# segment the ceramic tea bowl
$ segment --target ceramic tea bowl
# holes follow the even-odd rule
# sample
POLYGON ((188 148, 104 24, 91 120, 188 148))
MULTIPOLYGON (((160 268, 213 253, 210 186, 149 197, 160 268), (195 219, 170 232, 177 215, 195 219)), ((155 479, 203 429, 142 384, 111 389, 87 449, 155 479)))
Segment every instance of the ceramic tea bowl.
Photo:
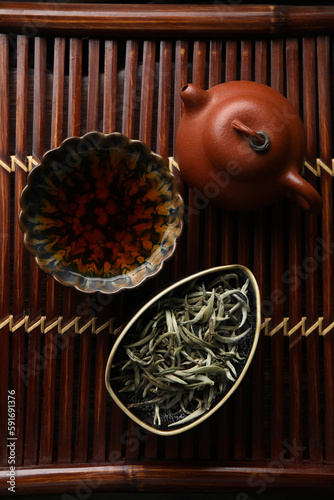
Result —
POLYGON ((74 137, 67 139, 57 148, 46 153, 37 167, 29 174, 27 184, 21 195, 21 209, 19 223, 24 235, 25 246, 34 255, 39 266, 61 283, 85 292, 97 292, 112 293, 141 284, 145 279, 154 275, 160 270, 165 260, 173 254, 177 240, 182 230, 183 202, 178 189, 177 180, 169 170, 163 158, 152 152, 140 141, 131 140, 119 133, 106 134, 91 132, 80 138, 74 137))
POLYGON ((254 276, 246 267, 235 265, 211 268, 188 277, 170 286, 150 300, 134 316, 119 335, 110 353, 106 368, 105 381, 108 392, 120 408, 139 425, 155 434, 167 436, 187 431, 207 419, 223 405, 240 384, 254 356, 261 326, 259 289, 254 276))

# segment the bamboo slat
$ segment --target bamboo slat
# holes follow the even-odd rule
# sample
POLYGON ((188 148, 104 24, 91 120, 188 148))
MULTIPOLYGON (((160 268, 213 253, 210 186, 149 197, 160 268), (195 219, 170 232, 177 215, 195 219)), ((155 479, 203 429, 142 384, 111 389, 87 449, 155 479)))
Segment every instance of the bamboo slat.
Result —
MULTIPOLYGON (((106 436, 107 432, 107 396, 104 383, 104 373, 108 355, 109 337, 109 330, 104 328, 97 336, 96 341, 95 372, 94 397, 93 435, 92 452, 92 457, 93 461, 98 463, 106 460, 107 448, 106 436)), ((116 100, 117 78, 117 42, 113 41, 105 41, 104 48, 104 76, 103 99, 103 133, 110 133, 116 130, 116 100)), ((98 317, 97 330, 110 320, 110 310, 111 298, 100 294, 97 309, 98 317)))
POLYGON ((135 128, 134 119, 135 115, 136 89, 138 65, 138 42, 136 41, 130 40, 126 42, 126 59, 125 68, 124 85, 123 104, 122 127, 122 133, 130 138, 134 137, 135 128))
MULTIPOLYGON (((218 459, 226 459, 231 456, 232 444, 232 433, 228 429, 233 428, 233 400, 228 400, 219 417, 218 426, 217 455, 218 459)), ((221 219, 222 232, 221 243, 221 265, 233 264, 234 259, 235 250, 234 247, 233 222, 233 214, 227 211, 223 211, 221 219)), ((224 82, 237 80, 238 44, 236 40, 227 40, 225 48, 225 69, 224 82)))
MULTIPOLYGON (((281 328, 280 331, 273 337, 271 345, 272 385, 271 408, 271 456, 276 459, 282 451, 282 444, 284 436, 284 394, 283 377, 284 369, 283 364, 284 360, 283 345, 283 332, 281 328)), ((272 300, 273 312, 272 316, 275 326, 280 322, 283 315, 283 285, 282 280, 284 269, 284 253, 283 246, 284 242, 283 227, 283 203, 278 201, 273 208, 272 213, 272 224, 275 229, 272 233, 272 260, 271 264, 272 268, 272 275, 271 288, 273 292, 272 300)), ((283 40, 273 40, 271 43, 271 86, 279 92, 284 93, 283 68, 283 40)))
MULTIPOLYGON (((246 385, 249 379, 246 376, 245 383, 239 389, 235 397, 235 410, 234 453, 234 458, 237 459, 247 456, 247 438, 249 434, 249 430, 247 426, 248 419, 246 403, 246 395, 249 389, 246 385)), ((238 224, 238 252, 237 259, 240 264, 247 267, 251 267, 249 256, 250 252, 250 213, 245 212, 240 214, 238 224)), ((240 48, 240 79, 252 81, 253 53, 252 41, 248 40, 242 40, 240 48)))
MULTIPOLYGON (((201 269, 200 256, 200 226, 201 212, 202 210, 198 195, 191 189, 188 190, 188 213, 186 233, 187 237, 187 252, 188 256, 187 263, 187 273, 191 274, 201 269)), ((205 75, 206 53, 206 42, 195 40, 193 47, 193 58, 192 83, 201 88, 205 88, 205 75)), ((182 437, 182 445, 181 458, 188 459, 194 455, 195 431, 192 429, 182 437)))
MULTIPOLYGON (((28 344, 27 377, 26 381, 27 387, 26 419, 25 432, 24 463, 28 465, 36 463, 38 454, 39 410, 39 389, 41 370, 41 364, 38 355, 40 351, 40 334, 37 330, 29 334, 28 344)), ((33 122, 33 134, 32 151, 34 159, 41 158, 44 152, 45 128, 45 108, 46 74, 46 38, 35 38, 34 57, 35 62, 34 75, 34 99, 33 122)), ((40 318, 41 300, 41 272, 36 263, 34 258, 30 255, 30 273, 29 280, 31 285, 30 287, 29 314, 32 325, 40 318)))
MULTIPOLYGON (((215 267, 217 260, 217 249, 218 237, 217 239, 218 209, 210 203, 205 210, 205 224, 204 255, 205 268, 215 267)), ((209 71, 208 88, 210 88, 221 83, 222 83, 222 41, 211 41, 209 51, 209 71)), ((216 192, 212 189, 212 193, 207 191, 207 197, 211 196, 215 196, 216 192)))
MULTIPOLYGON (((45 339, 45 345, 49 350, 50 354, 45 372, 49 379, 43 380, 43 397, 41 445, 40 446, 40 463, 49 463, 52 459, 53 435, 55 430, 54 425, 54 415, 55 403, 51 388, 55 386, 56 357, 55 348, 57 332, 58 331, 54 328, 47 332, 45 339), (44 430, 43 422, 46 425, 44 430)), ((63 113, 64 75, 65 53, 65 39, 56 38, 54 48, 54 70, 51 133, 51 147, 57 147, 60 143, 62 139, 63 113)), ((63 425, 59 434, 59 441, 58 456, 66 461, 64 454, 63 440, 65 436, 68 437, 68 424, 62 420, 65 411, 65 418, 68 417, 68 407, 72 406, 71 391, 66 392, 67 384, 65 383, 60 392, 60 401, 65 403, 60 412, 60 423, 63 425)), ((48 276, 47 279, 47 294, 48 300, 46 310, 47 322, 53 324, 57 315, 58 307, 58 284, 48 276)), ((64 381, 64 372, 68 382, 71 379, 64 366, 64 360, 68 345, 61 345, 66 348, 62 353, 61 379, 64 381)), ((65 304, 70 305, 68 299, 65 304)), ((67 319, 65 310, 65 321, 67 319)))
MULTIPOLYGON (((76 426, 74 452, 73 462, 80 463, 86 463, 88 460, 88 449, 89 427, 90 389, 90 383, 91 371, 90 367, 91 361, 90 357, 92 337, 89 330, 85 330, 80 337, 80 348, 78 388, 77 399, 77 407, 76 426)), ((92 318, 86 316, 84 319, 84 324, 92 318)))
MULTIPOLYGON (((0 288, 0 320, 1 322, 6 318, 10 311, 10 254, 11 250, 10 233, 11 228, 10 217, 10 172, 4 168, 0 168, 0 185, 1 191, 0 204, 1 208, 0 217, 0 273, 1 277, 0 288)), ((0 114, 2 118, 2 125, 0 128, 0 160, 2 164, 8 166, 10 159, 9 143, 10 123, 9 69, 9 47, 8 38, 4 35, 0 35, 0 78, 2 91, 0 95, 0 114)), ((5 466, 7 463, 7 432, 3 431, 7 429, 8 419, 8 390, 11 390, 9 386, 9 373, 10 369, 9 356, 9 325, 7 324, 1 332, 1 351, 3 356, 0 365, 0 398, 2 411, 0 413, 0 428, 3 430, 0 433, 0 466, 5 466)))
MULTIPOLYGON (((187 240, 188 256, 186 269, 188 274, 192 274, 199 269, 199 261, 200 257, 199 253, 200 231, 200 216, 201 212, 206 205, 206 201, 195 190, 189 189, 188 195, 187 218, 187 240)), ((205 72, 206 50, 206 43, 203 41, 195 41, 193 48, 193 60, 192 83, 201 88, 205 88, 205 72)))
MULTIPOLYGON (((265 429, 264 410, 264 381, 263 377, 264 369, 265 347, 265 336, 262 330, 259 337, 258 346, 254 358, 254 362, 252 368, 252 395, 253 400, 252 405, 252 456, 254 460, 263 460, 265 456, 265 440, 264 433, 265 429)), ((265 275, 263 263, 266 263, 266 247, 264 235, 265 229, 265 212, 262 208, 255 216, 254 245, 254 272, 257 277, 258 286, 262 297, 265 297, 265 275)), ((266 47, 262 47, 266 53, 266 47)), ((265 83, 264 81, 259 83, 265 83)))
POLYGON ((94 387, 92 381, 91 390, 93 386, 93 414, 92 429, 90 432, 90 437, 92 434, 92 460, 97 463, 106 461, 107 445, 106 437, 108 420, 107 422, 107 395, 105 389, 104 377, 107 360, 109 353, 109 338, 112 331, 113 319, 110 313, 110 307, 112 303, 112 295, 97 294, 96 300, 90 314, 98 314, 92 318, 92 323, 95 327, 91 333, 94 333, 93 343, 95 344, 95 372, 92 366, 92 380, 94 372, 94 387))
POLYGON ((57 301, 56 292, 58 288, 52 278, 48 275, 47 280, 47 289, 46 293, 48 298, 46 309, 47 328, 49 328, 44 338, 44 349, 43 356, 44 360, 43 381, 42 411, 40 433, 39 463, 44 464, 52 463, 53 453, 55 414, 55 393, 57 346, 57 301))
POLYGON ((124 419, 123 414, 119 407, 112 401, 111 413, 110 430, 110 436, 108 446, 108 462, 113 463, 117 462, 121 460, 123 456, 124 432, 124 425, 123 421, 124 419))
POLYGON ((283 233, 281 214, 282 206, 280 203, 274 208, 273 219, 273 223, 276 229, 275 235, 273 238, 272 263, 273 276, 272 287, 275 292, 273 298, 275 302, 271 303, 274 309, 272 315, 274 326, 278 328, 271 340, 271 382, 272 386, 271 391, 271 456, 277 458, 282 450, 282 443, 284 439, 284 387, 283 383, 284 377, 284 369, 283 365, 284 359, 284 351, 283 334, 284 334, 282 318, 282 285, 281 280, 283 272, 283 250, 281 246, 283 233))
MULTIPOLYGON (((86 329, 80 336, 79 359, 77 386, 77 393, 73 392, 73 400, 76 401, 76 415, 73 407, 73 415, 76 423, 74 440, 73 461, 81 463, 87 461, 88 457, 89 412, 90 402, 89 396, 90 392, 90 358, 91 336, 86 329)), ((79 136, 83 133, 82 126, 83 117, 82 112, 82 77, 83 55, 83 43, 81 39, 75 38, 70 38, 70 47, 69 80, 68 121, 68 136, 79 136)), ((96 123, 96 108, 93 108, 97 82, 95 73, 90 59, 88 63, 89 67, 88 84, 88 95, 92 97, 92 101, 87 110, 87 126, 95 121, 96 123)), ((81 309, 84 321, 80 326, 82 328, 92 319, 89 301, 89 297, 76 294, 75 301, 76 309, 81 309)), ((90 57, 97 57, 97 65, 98 63, 98 57, 96 54, 96 44, 91 43, 89 53, 90 57)))
MULTIPOLYGON (((156 146, 155 148, 156 152, 167 160, 169 151, 170 109, 170 97, 172 85, 172 60, 173 46, 171 41, 161 41, 159 49, 159 60, 158 87, 157 114, 156 146)), ((159 450, 163 444, 161 438, 148 432, 145 444, 145 457, 153 459, 158 458, 159 450)), ((165 267, 156 279, 155 282, 157 290, 161 289, 163 281, 163 277, 167 271, 165 267)))
MULTIPOLYGON (((218 209, 211 204, 204 209, 204 234, 205 234, 203 251, 204 255, 204 268, 214 267, 217 260, 217 215, 218 209)), ((208 88, 221 83, 222 48, 222 41, 211 41, 209 47, 209 71, 208 88)), ((213 421, 205 421, 199 431, 198 458, 202 460, 209 459, 212 457, 213 448, 212 443, 215 432, 217 427, 213 425, 213 421)), ((218 418, 215 415, 216 426, 218 418)), ((209 193, 206 192, 207 198, 209 193)))
MULTIPOLYGON (((107 460, 112 463, 115 463, 124 458, 124 448, 126 444, 126 440, 127 432, 126 427, 128 422, 122 411, 114 401, 112 401, 110 411, 110 419, 108 423, 109 429, 107 447, 107 460)), ((124 323, 124 319, 122 307, 122 304, 117 299, 116 304, 116 311, 118 311, 115 320, 120 316, 120 324, 116 325, 120 328, 124 323)), ((109 353, 111 347, 109 344, 109 353)))
MULTIPOLYGON (((320 413, 319 349, 319 337, 313 330, 307 338, 307 401, 309 448, 309 454, 311 462, 321 462, 323 458, 320 413)), ((316 91, 316 49, 315 38, 303 38, 303 119, 307 137, 307 160, 314 164, 317 153, 317 124, 314 118, 317 114, 316 91)), ((318 277, 318 270, 321 264, 318 257, 312 269, 310 269, 306 278, 306 301, 308 325, 312 325, 316 322, 319 296, 318 277)), ((318 223, 316 215, 311 214, 306 217, 305 232, 306 247, 305 258, 314 259, 315 254, 318 223)), ((308 181, 315 187, 317 181, 309 171, 305 173, 308 181)))
MULTIPOLYGON (((252 417, 252 456, 254 460, 259 460, 263 459, 265 455, 264 446, 264 383, 262 375, 264 371, 264 334, 261 332, 256 353, 255 352, 254 363, 252 368, 253 386, 252 390, 253 394, 252 417)), ((261 297, 265 297, 266 267, 264 264, 266 260, 265 225, 266 210, 261 208, 254 216, 254 260, 253 269, 257 279, 261 297)), ((268 69, 267 65, 268 45, 266 41, 262 40, 255 41, 255 59, 254 78, 256 82, 260 83, 267 84, 267 75, 268 69)))
MULTIPOLYGON (((170 116, 171 104, 171 94, 173 89, 172 84, 172 69, 173 47, 173 42, 169 41, 161 41, 159 49, 159 70, 157 74, 157 97, 156 134, 156 142, 155 151, 165 159, 167 164, 170 153, 170 134, 172 121, 170 116)), ((168 280, 170 264, 167 262, 160 273, 157 276, 155 280, 155 286, 157 290, 161 289, 168 280)))
POLYGON ((171 85, 172 45, 171 41, 162 41, 160 44, 159 71, 158 94, 158 101, 157 106, 158 110, 157 121, 157 137, 156 152, 167 160, 169 153, 169 131, 170 117, 169 119, 170 103, 171 85))
MULTIPOLYGON (((316 489, 322 496, 331 494, 333 486, 333 470, 332 466, 314 467, 302 467, 283 465, 274 462, 262 469, 255 465, 251 465, 246 461, 237 466, 230 465, 225 467, 199 467, 195 468, 191 465, 182 463, 174 464, 134 464, 100 465, 86 464, 68 467, 66 471, 59 467, 52 469, 46 467, 23 469, 20 475, 21 480, 17 485, 17 492, 24 494, 27 488, 42 490, 46 493, 57 493, 61 490, 74 494, 78 491, 78 485, 91 485, 91 491, 132 492, 146 491, 153 494, 159 491, 178 494, 182 489, 189 493, 206 493, 209 489, 214 492, 227 488, 238 494, 248 486, 263 487, 263 483, 259 484, 259 472, 274 481, 264 484, 269 491, 272 482, 276 489, 295 491, 307 489, 313 493, 316 489), (254 480, 247 483, 250 477, 254 480), (45 481, 46 474, 49 480, 45 481)), ((0 484, 2 487, 6 480, 5 471, 0 471, 0 484)))
MULTIPOLYGON (((130 40, 126 42, 126 46, 124 80, 123 102, 122 115, 122 130, 124 134, 131 138, 137 138, 138 133, 137 114, 137 91, 139 64, 139 55, 140 45, 138 41, 130 40)), ((125 422, 127 429, 122 436, 121 443, 124 449, 124 458, 128 460, 134 459, 138 459, 139 447, 135 436, 137 431, 138 426, 132 420, 125 422)), ((125 301, 124 296, 121 299, 121 306, 126 317, 129 313, 130 304, 125 301)), ((124 416, 119 415, 120 419, 124 416)))
MULTIPOLYGON (((74 360, 74 340, 73 327, 71 330, 66 332, 61 339, 61 356, 60 379, 59 412, 58 452, 57 457, 58 462, 63 463, 70 463, 72 456, 72 429, 73 407, 73 382, 74 360)), ((68 317, 68 309, 63 312, 68 317)), ((69 308, 71 311, 71 303, 69 308)))
POLYGON ((14 230, 14 251, 13 308, 14 323, 18 327, 12 336, 13 340, 12 379, 12 386, 15 391, 16 403, 16 433, 17 437, 16 448, 16 457, 17 465, 21 465, 23 461, 24 425, 24 397, 25 389, 23 373, 23 368, 25 364, 25 347, 24 330, 23 326, 18 326, 24 316, 24 293, 26 253, 23 244, 23 236, 18 224, 18 217, 20 208, 19 199, 22 190, 26 183, 26 172, 20 165, 25 165, 27 133, 27 113, 28 91, 28 38, 20 35, 17 39, 17 74, 20 76, 17 78, 16 99, 16 113, 15 168, 15 193, 14 216, 15 223, 14 230))
POLYGON ((117 42, 113 40, 106 40, 105 45, 104 68, 104 82, 103 105, 103 132, 108 135, 116 130, 116 102, 117 94, 116 96, 117 86, 117 42))
POLYGON ((106 40, 105 43, 104 77, 103 112, 103 133, 110 133, 116 130, 116 107, 117 75, 117 41, 106 40))
MULTIPOLYGON (((218 241, 217 237, 218 225, 218 209, 211 204, 209 204, 205 209, 205 227, 204 232, 205 236, 204 247, 204 267, 206 268, 215 267, 217 260, 217 245, 218 241)), ((221 83, 222 55, 222 41, 210 41, 209 56, 209 71, 208 88, 212 87, 221 83)), ((214 448, 212 444, 214 434, 217 427, 218 417, 216 414, 213 422, 205 421, 200 434, 199 459, 211 459, 214 448)))
MULTIPOLYGON (((48 330, 45 335, 45 343, 46 361, 43 373, 43 395, 40 446, 39 455, 39 463, 48 463, 52 462, 53 454, 53 443, 55 426, 55 392, 51 389, 55 388, 56 370, 57 342, 57 326, 56 319, 58 315, 58 292, 59 288, 58 284, 51 276, 47 276, 47 281, 46 294, 48 298, 46 306, 46 321, 48 330)), ((61 40, 57 39, 56 44, 58 51, 55 55, 54 65, 55 75, 56 78, 53 85, 53 99, 52 114, 51 137, 51 147, 57 147, 62 139, 62 131, 59 127, 63 124, 61 104, 63 97, 61 85, 63 81, 63 72, 61 56, 62 45, 61 40)), ((71 105, 73 101, 70 99, 71 105)))
POLYGON ((70 38, 70 52, 69 75, 69 85, 68 108, 68 122, 67 126, 68 132, 68 136, 81 136, 81 107, 82 75, 83 43, 81 39, 77 38, 70 38))
MULTIPOLYGON (((182 108, 182 104, 180 95, 180 91, 188 81, 188 58, 189 52, 187 40, 178 40, 175 42, 174 71, 174 85, 173 136, 173 154, 175 153, 174 148, 176 134, 181 116, 182 108)), ((185 256, 186 252, 185 247, 185 230, 183 232, 176 248, 174 260, 174 278, 182 276, 185 266, 185 256)), ((172 167, 172 170, 178 180, 180 193, 185 201, 185 187, 178 168, 172 167)), ((187 210, 185 210, 184 221, 185 227, 187 224, 187 210)))
POLYGON ((143 45, 143 60, 142 67, 140 115, 139 132, 139 139, 150 147, 151 147, 152 124, 152 120, 154 96, 155 66, 156 42, 152 41, 145 41, 143 45))
MULTIPOLYGON (((174 147, 176 133, 181 116, 182 104, 180 96, 180 90, 188 81, 188 40, 179 40, 175 42, 174 91, 174 98, 173 107, 174 111, 173 122, 173 149, 174 147)), ((185 246, 184 232, 178 243, 175 254, 174 259, 173 277, 175 281, 184 274, 183 273, 185 246)), ((168 460, 175 460, 179 458, 179 445, 181 440, 176 436, 172 436, 165 440, 165 458, 168 460)), ((181 196, 182 195, 184 199, 184 187, 180 173, 178 168, 171 168, 179 183, 181 196)))
MULTIPOLYGON (((324 375, 326 410, 325 413, 325 453, 327 463, 334 463, 334 424, 333 420, 334 408, 334 340, 332 324, 333 323, 334 311, 332 305, 331 295, 333 288, 333 263, 334 259, 333 252, 333 189, 329 174, 325 173, 321 177, 321 190, 323 199, 322 222, 323 258, 323 297, 324 327, 330 329, 324 338, 324 375)), ((331 153, 331 137, 330 90, 330 75, 329 71, 330 59, 330 42, 328 37, 320 36, 317 39, 318 104, 319 114, 319 127, 322 131, 319 135, 319 141, 320 157, 326 163, 331 153)))
POLYGON ((62 134, 63 130, 63 115, 64 93, 64 84, 65 62, 65 55, 66 43, 64 38, 60 38, 56 37, 54 41, 54 56, 53 79, 52 102, 51 134, 51 149, 59 146, 63 138, 62 134))
POLYGON ((104 375, 108 354, 108 338, 109 334, 108 330, 104 330, 96 336, 96 342, 95 382, 94 391, 94 407, 93 430, 92 460, 97 463, 106 461, 106 440, 105 440, 107 424, 107 395, 105 390, 104 375))
MULTIPOLYGON (((92 374, 90 365, 91 361, 91 352, 92 336, 89 330, 84 330, 80 337, 80 353, 79 370, 76 429, 74 455, 73 462, 86 462, 88 458, 89 434, 89 421, 91 402, 90 398, 91 388, 91 381, 92 374)), ((99 40, 89 40, 88 47, 88 83, 87 106, 87 124, 85 132, 97 130, 98 126, 98 107, 99 85, 99 57, 100 45, 99 40)), ((99 377, 96 381, 95 386, 95 409, 97 404, 101 403, 101 413, 98 421, 94 421, 97 425, 101 423, 103 428, 103 402, 105 399, 102 395, 101 386, 103 379, 99 377)), ((82 324, 82 329, 86 326, 87 322, 91 321, 94 313, 90 307, 91 302, 90 297, 80 298, 79 308, 81 305, 85 317, 82 324)), ((101 446, 99 452, 100 460, 104 460, 103 446, 101 446)), ((81 76, 79 69, 77 79, 73 81, 73 86, 77 84, 81 76)), ((97 445, 95 437, 95 451, 97 445)), ((106 424, 104 418, 104 429, 106 424)))
POLYGON ((112 331, 113 319, 110 313, 110 307, 112 303, 112 296, 101 294, 97 294, 96 301, 91 310, 91 314, 97 314, 97 316, 92 318, 95 329, 90 333, 95 333, 93 340, 96 346, 95 351, 94 393, 94 406, 92 428, 91 435, 92 433, 92 460, 97 463, 106 461, 107 445, 106 437, 107 433, 107 423, 107 395, 105 389, 104 377, 107 360, 109 353, 109 338, 112 331))
POLYGON ((177 40, 175 44, 175 66, 174 73, 175 71, 174 92, 174 108, 173 147, 175 143, 175 138, 181 116, 182 112, 183 106, 180 95, 180 91, 184 85, 188 82, 188 40, 177 40))
MULTIPOLYGON (((127 40, 126 44, 124 78, 122 115, 122 133, 131 138, 135 138, 136 132, 135 114, 136 110, 136 99, 137 81, 139 58, 139 45, 138 41, 132 40, 127 40)), ((119 431, 118 436, 113 436, 114 428, 111 428, 110 441, 110 448, 109 452, 118 460, 123 456, 123 447, 125 457, 130 454, 139 452, 131 447, 131 451, 129 451, 129 442, 125 441, 127 436, 132 436, 133 432, 133 426, 132 422, 124 422, 124 416, 117 406, 113 403, 112 410, 112 418, 114 425, 119 431), (123 431, 124 425, 127 425, 127 430, 123 431)), ((120 298, 120 308, 123 312, 123 318, 126 314, 127 306, 123 297, 120 298)))
POLYGON ((332 30, 334 15, 334 8, 328 6, 325 10, 320 6, 248 5, 230 5, 224 4, 202 5, 149 5, 121 5, 99 5, 98 11, 94 5, 84 4, 77 5, 74 12, 72 4, 62 3, 51 6, 46 3, 42 5, 38 2, 25 3, 24 6, 20 3, 11 2, 0 7, 0 23, 6 32, 21 33, 25 30, 34 33, 53 35, 84 36, 88 31, 91 35, 110 36, 123 36, 131 31, 132 36, 149 37, 178 37, 181 33, 183 37, 219 37, 223 32, 225 36, 273 36, 286 36, 292 33, 314 34, 317 30, 326 33, 332 30), (25 22, 22 27, 22 18, 25 22))
MULTIPOLYGON (((72 458, 72 428, 73 406, 74 338, 74 328, 67 329, 61 340, 60 388, 59 395, 59 416, 58 449, 57 460, 61 463, 69 463, 72 458)), ((62 138, 62 133, 64 118, 64 95, 66 40, 63 38, 56 38, 54 44, 53 96, 52 117, 51 129, 52 147, 56 147, 60 145, 62 138)), ((63 328, 67 328, 75 314, 74 293, 70 290, 64 290, 63 311, 63 328)))
POLYGON ((87 132, 97 130, 98 128, 98 108, 99 86, 99 61, 100 41, 95 39, 89 40, 88 83, 87 115, 87 132))
MULTIPOLYGON (((289 393, 290 397, 289 401, 290 415, 290 440, 293 449, 292 454, 297 462, 302 461, 302 454, 298 452, 302 444, 302 409, 301 405, 302 397, 302 341, 301 328, 297 328, 295 332, 289 338, 289 393)), ((298 323, 299 319, 302 315, 302 286, 296 286, 298 265, 301 260, 302 253, 301 248, 302 235, 301 226, 301 211, 299 207, 293 205, 289 212, 289 279, 291 279, 289 289, 289 312, 290 326, 295 327, 298 323)), ((286 85, 287 91, 286 96, 299 114, 299 108, 300 98, 299 91, 300 87, 299 76, 299 61, 298 40, 294 38, 286 40, 286 85)))

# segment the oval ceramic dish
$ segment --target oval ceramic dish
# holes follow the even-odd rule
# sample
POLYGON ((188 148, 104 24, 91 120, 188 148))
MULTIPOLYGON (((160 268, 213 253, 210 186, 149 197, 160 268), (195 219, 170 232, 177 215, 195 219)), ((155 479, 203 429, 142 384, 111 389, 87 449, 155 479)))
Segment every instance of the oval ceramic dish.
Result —
POLYGON ((109 356, 106 368, 105 381, 108 392, 120 408, 132 419, 144 428, 156 434, 167 436, 187 431, 207 419, 224 404, 240 384, 253 358, 258 341, 261 323, 259 289, 253 274, 245 267, 238 265, 211 268, 188 277, 172 285, 157 295, 139 310, 126 326, 117 339, 109 356), (204 289, 209 299, 194 309, 201 311, 192 313, 192 320, 182 321, 175 327, 175 318, 180 317, 180 309, 186 304, 185 310, 191 308, 204 289), (234 319, 240 317, 240 328, 228 331, 226 319, 229 314, 234 319), (154 334, 167 317, 165 334, 160 334, 158 341, 154 334), (215 312, 210 320, 207 314, 209 309, 212 316, 212 299, 218 307, 218 316, 215 312), (209 330, 203 335, 199 333, 198 324, 206 330, 205 321, 209 322, 209 330), (170 398, 161 402, 161 395, 166 391, 172 390, 170 398), (218 325, 224 323, 228 333, 220 333, 218 325), (221 378, 215 378, 217 372, 224 375, 229 374, 222 384, 221 378), (218 285, 223 281, 228 284, 226 290, 218 285), (204 345, 204 354, 203 358, 200 350, 199 344, 204 345), (138 386, 146 388, 138 394, 138 386), (186 290, 187 300, 183 301, 184 294, 186 290), (185 380, 191 384, 185 388, 185 380), (216 355, 223 351, 222 357, 216 355), (217 349, 217 337, 220 343, 217 349), (193 358, 197 358, 195 366, 193 358), (177 371, 173 368, 176 363, 177 371), (248 311, 244 317, 244 310, 248 311), (194 334, 202 339, 195 338, 194 334))
POLYGON ((62 284, 74 287, 83 292, 97 292, 112 293, 139 285, 143 280, 156 274, 161 268, 164 261, 172 255, 182 228, 183 204, 176 179, 169 170, 163 158, 153 153, 143 143, 129 139, 120 133, 104 134, 97 132, 91 132, 80 138, 75 137, 67 139, 57 148, 46 153, 37 167, 29 174, 27 184, 21 195, 21 210, 19 222, 24 235, 25 246, 34 255, 39 266, 62 284))

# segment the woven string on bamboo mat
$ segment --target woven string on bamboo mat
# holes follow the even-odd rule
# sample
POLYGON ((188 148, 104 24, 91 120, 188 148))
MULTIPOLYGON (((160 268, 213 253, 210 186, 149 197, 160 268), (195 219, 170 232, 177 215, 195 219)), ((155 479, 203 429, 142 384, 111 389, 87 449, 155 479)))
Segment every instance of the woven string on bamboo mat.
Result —
MULTIPOLYGON (((111 334, 117 335, 121 330, 119 326, 115 331, 113 327, 114 317, 103 324, 97 327, 98 318, 94 317, 85 322, 80 316, 75 317, 74 319, 64 325, 63 317, 59 317, 52 322, 48 324, 46 316, 42 316, 35 322, 32 323, 28 315, 14 323, 14 316, 10 315, 0 323, 0 331, 6 327, 8 327, 11 333, 23 327, 25 332, 29 333, 36 330, 44 335, 55 328, 58 334, 63 334, 72 329, 75 334, 81 334, 87 330, 93 334, 98 334, 103 331, 107 330, 111 334)), ((289 318, 285 317, 279 324, 271 329, 271 318, 266 318, 262 324, 261 329, 266 336, 272 336, 281 331, 284 335, 289 337, 300 329, 302 335, 306 337, 313 332, 323 336, 332 331, 334 327, 334 322, 324 328, 323 323, 323 317, 319 317, 315 323, 307 328, 307 317, 302 317, 299 322, 292 327, 289 326, 289 318)))
MULTIPOLYGON (((26 173, 30 172, 33 168, 39 164, 40 160, 32 155, 27 156, 25 162, 18 158, 13 154, 10 158, 10 163, 6 163, 0 159, 0 166, 10 173, 15 172, 15 168, 20 168, 26 173)), ((306 169, 313 173, 315 176, 319 177, 322 170, 326 172, 332 176, 334 175, 334 159, 331 160, 330 166, 326 165, 320 158, 317 158, 314 166, 307 161, 304 162, 304 168, 302 172, 303 175, 306 169)), ((179 166, 173 157, 169 157, 168 160, 169 167, 171 171, 175 168, 179 170, 179 166)))

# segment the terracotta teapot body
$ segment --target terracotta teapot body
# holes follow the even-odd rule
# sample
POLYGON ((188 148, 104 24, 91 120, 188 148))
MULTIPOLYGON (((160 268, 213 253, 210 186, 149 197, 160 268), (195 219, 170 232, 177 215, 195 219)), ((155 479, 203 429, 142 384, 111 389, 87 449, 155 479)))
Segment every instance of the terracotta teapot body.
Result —
POLYGON ((306 210, 317 211, 321 210, 321 198, 317 191, 299 175, 304 163, 306 146, 305 131, 300 117, 291 104, 283 95, 267 86, 256 82, 236 81, 218 85, 206 91, 189 84, 182 87, 181 94, 184 105, 182 117, 177 131, 175 156, 183 178, 187 183, 216 206, 227 209, 241 211, 257 209, 271 204, 286 195, 306 210))

